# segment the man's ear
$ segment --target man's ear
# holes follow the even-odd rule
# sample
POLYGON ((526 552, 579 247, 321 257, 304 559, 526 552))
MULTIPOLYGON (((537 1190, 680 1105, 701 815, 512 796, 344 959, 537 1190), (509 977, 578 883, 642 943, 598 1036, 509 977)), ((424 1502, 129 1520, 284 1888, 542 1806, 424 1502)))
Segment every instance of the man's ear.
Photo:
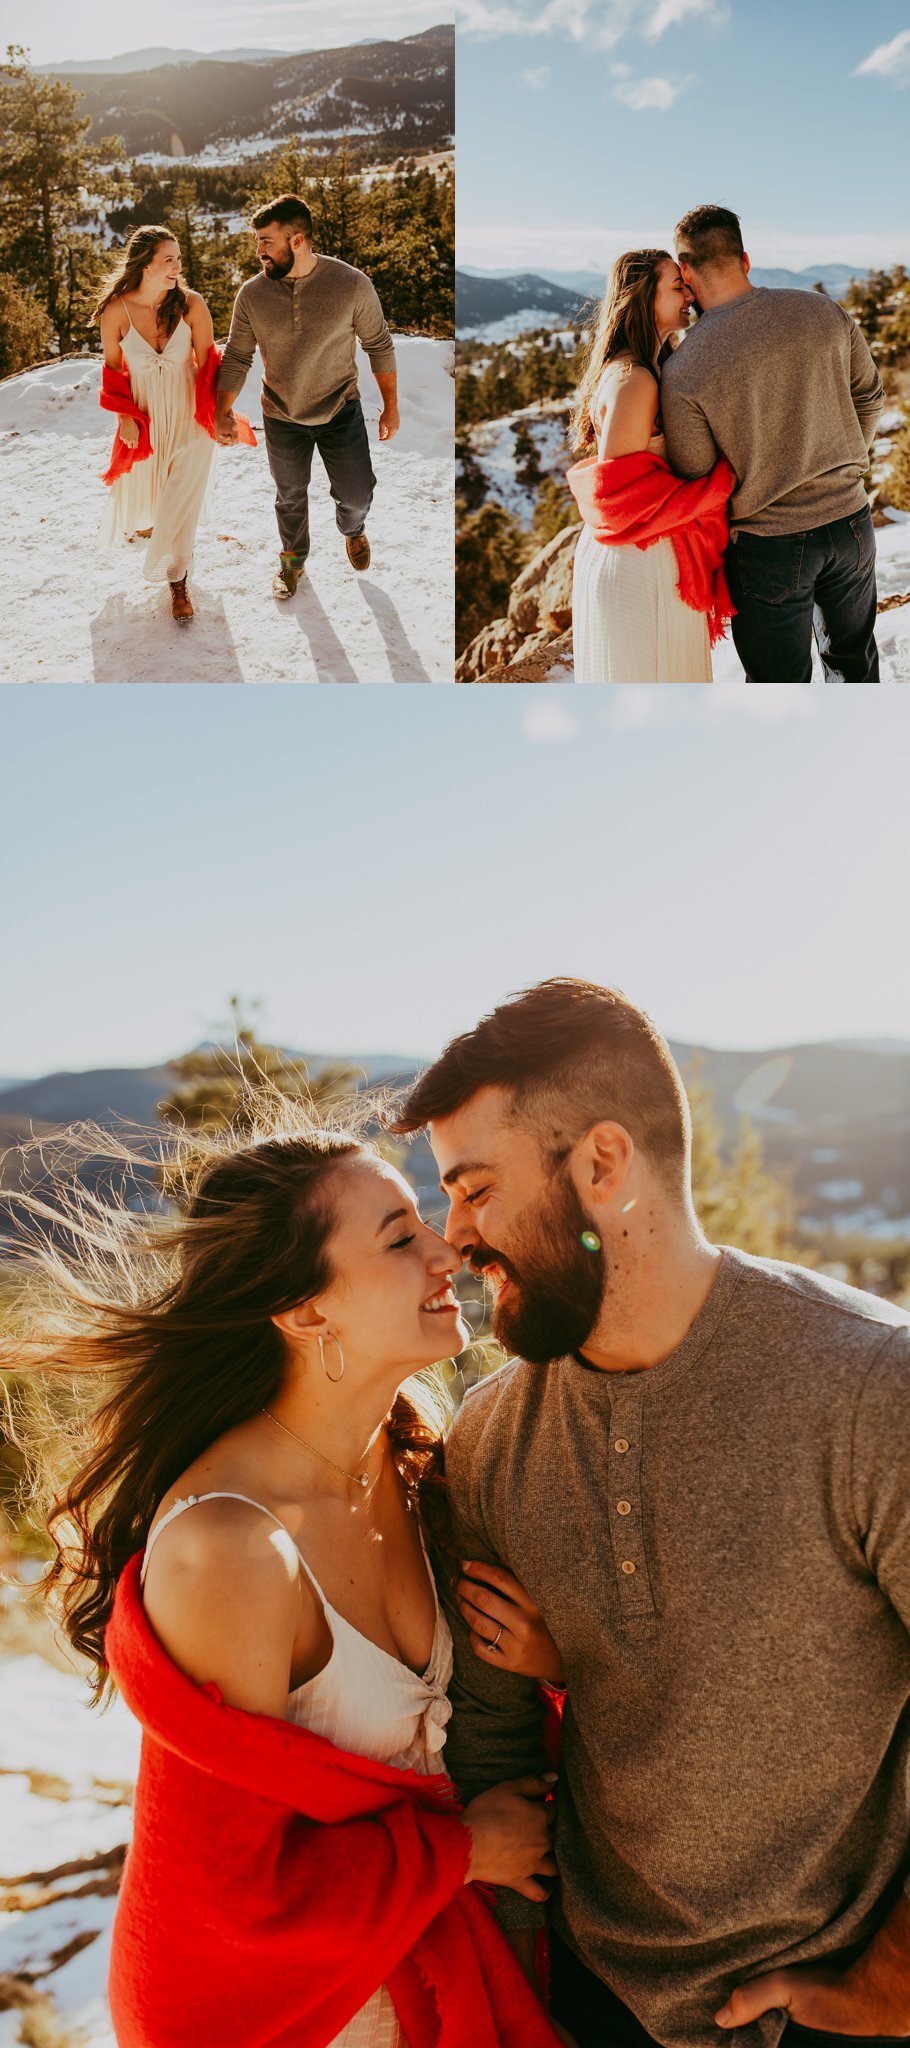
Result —
POLYGON ((586 1199, 604 1207, 611 1204, 626 1184, 635 1156, 634 1144, 627 1130, 619 1123, 605 1120, 592 1127, 582 1139, 576 1149, 577 1183, 586 1199))
POLYGON ((751 260, 748 253, 744 251, 742 261, 744 270, 747 276, 750 274, 751 268, 751 260))

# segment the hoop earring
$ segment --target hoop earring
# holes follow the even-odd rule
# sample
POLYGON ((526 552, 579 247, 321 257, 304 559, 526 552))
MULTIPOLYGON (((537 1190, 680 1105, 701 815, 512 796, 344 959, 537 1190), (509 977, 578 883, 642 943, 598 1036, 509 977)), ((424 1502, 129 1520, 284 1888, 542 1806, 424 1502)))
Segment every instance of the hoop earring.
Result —
POLYGON ((341 1368, 334 1376, 329 1372, 326 1363, 324 1346, 326 1341, 321 1335, 317 1338, 320 1357, 324 1373, 329 1382, 337 1385, 344 1376, 344 1356, 342 1348, 338 1339, 329 1337, 328 1341, 335 1343, 341 1368))

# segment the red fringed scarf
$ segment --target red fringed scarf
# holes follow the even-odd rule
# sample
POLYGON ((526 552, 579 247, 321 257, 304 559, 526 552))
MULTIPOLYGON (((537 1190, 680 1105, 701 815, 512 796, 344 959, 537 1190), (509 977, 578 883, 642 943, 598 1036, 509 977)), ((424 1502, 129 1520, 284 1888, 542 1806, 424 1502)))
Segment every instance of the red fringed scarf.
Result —
POLYGON ((103 366, 100 399, 101 408, 136 420, 139 425, 139 441, 136 447, 129 447, 121 438, 118 427, 113 443, 110 466, 101 479, 106 484, 112 484, 119 476, 128 472, 136 461, 147 459, 152 452, 149 417, 133 400, 128 372, 113 370, 106 362, 103 366))
MULTIPOLYGON (((112 370, 105 362, 103 366, 100 399, 101 408, 135 419, 139 423, 140 437, 136 447, 130 447, 122 440, 118 429, 115 435, 110 465, 101 478, 108 485, 130 470, 135 462, 147 459, 152 452, 149 416, 133 401, 128 372, 112 370)), ((196 373, 195 421, 214 439, 215 399, 218 373, 222 359, 221 351, 213 344, 203 368, 196 373)), ((247 418, 235 414, 241 444, 258 446, 255 434, 247 418)))
MULTIPOLYGON (((195 420, 214 438, 215 429, 215 403, 218 373, 222 360, 222 352, 213 344, 205 364, 198 372, 196 387, 195 420)), ((255 434, 248 419, 241 415, 234 414, 240 443, 254 447, 258 445, 255 434)))
POLYGON ((469 1848, 450 1780, 397 1770, 345 1752, 297 1726, 227 1707, 214 1686, 198 1688, 167 1657, 144 1615, 138 1554, 121 1576, 106 1639, 107 1658, 119 1690, 144 1727, 133 1840, 128 1852, 114 1928, 109 1991, 119 2048, 325 2048, 383 1982, 388 1986, 410 2048, 556 2048, 556 2035, 476 1888, 463 1883, 469 1848))
POLYGON ((736 614, 724 576, 723 559, 729 536, 727 503, 737 481, 731 465, 722 457, 706 477, 688 481, 675 475, 665 460, 648 451, 601 461, 593 457, 571 466, 566 477, 585 523, 602 544, 646 548, 667 537, 672 540, 677 560, 679 597, 688 607, 707 615, 712 648, 723 636, 727 622, 736 614))

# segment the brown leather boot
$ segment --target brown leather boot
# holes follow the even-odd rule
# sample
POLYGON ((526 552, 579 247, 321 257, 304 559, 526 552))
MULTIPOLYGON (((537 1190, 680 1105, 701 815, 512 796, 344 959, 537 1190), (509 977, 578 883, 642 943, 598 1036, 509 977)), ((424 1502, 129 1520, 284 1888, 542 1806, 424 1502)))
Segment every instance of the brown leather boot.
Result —
POLYGON ((187 576, 178 581, 170 583, 172 598, 172 611, 174 619, 180 623, 189 622, 194 616, 194 609, 187 591, 187 576))
POLYGON ((369 567, 371 559, 371 548, 364 530, 358 534, 346 537, 346 550, 349 560, 356 571, 364 571, 369 567))

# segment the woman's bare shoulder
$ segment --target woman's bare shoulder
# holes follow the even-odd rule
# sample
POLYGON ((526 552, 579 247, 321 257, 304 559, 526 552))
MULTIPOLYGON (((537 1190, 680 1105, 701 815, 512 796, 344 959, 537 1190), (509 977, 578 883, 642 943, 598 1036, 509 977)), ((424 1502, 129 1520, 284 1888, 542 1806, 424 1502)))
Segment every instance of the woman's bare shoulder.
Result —
POLYGON ((228 1703, 255 1712, 282 1714, 286 1703, 292 1657, 301 1637, 315 1636, 318 1619, 310 1588, 289 1532, 251 1504, 231 1499, 198 1500, 174 1518, 153 1544, 143 1594, 149 1618, 166 1651, 187 1675, 199 1683, 216 1682, 228 1703), (307 1608, 314 1608, 308 1628, 307 1608))

